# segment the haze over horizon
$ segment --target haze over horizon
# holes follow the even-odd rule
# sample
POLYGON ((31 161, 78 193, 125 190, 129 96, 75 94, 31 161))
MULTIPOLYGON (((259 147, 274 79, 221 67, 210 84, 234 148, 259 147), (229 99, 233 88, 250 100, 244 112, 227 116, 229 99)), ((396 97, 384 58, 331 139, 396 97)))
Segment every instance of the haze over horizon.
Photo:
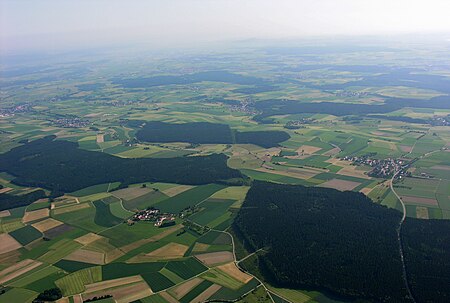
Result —
POLYGON ((276 39, 342 35, 346 36, 369 35, 391 36, 400 34, 421 33, 425 35, 438 32, 444 33, 443 41, 449 39, 450 27, 450 1, 443 0, 415 1, 401 0, 392 1, 342 0, 295 1, 291 0, 278 1, 254 0, 245 1, 229 0, 217 0, 127 1, 105 0, 77 1, 73 0, 63 1, 44 0, 40 1, 20 1, 0 0, 0 39, 2 52, 29 49, 46 50, 89 47, 107 45, 124 45, 137 42, 159 47, 174 47, 240 39, 276 39))

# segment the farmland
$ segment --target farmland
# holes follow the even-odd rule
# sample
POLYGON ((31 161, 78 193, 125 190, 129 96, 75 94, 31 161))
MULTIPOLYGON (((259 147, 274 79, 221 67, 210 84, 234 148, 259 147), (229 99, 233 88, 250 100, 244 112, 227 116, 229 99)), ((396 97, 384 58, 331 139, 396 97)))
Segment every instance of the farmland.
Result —
MULTIPOLYGON (((435 290, 448 280, 447 227, 450 216, 450 130, 444 121, 449 121, 447 54, 440 50, 333 53, 333 49, 323 49, 311 55, 295 48, 280 50, 254 47, 251 51, 223 50, 212 56, 201 54, 162 54, 134 59, 115 54, 65 56, 44 68, 36 62, 36 70, 30 74, 19 65, 0 74, 2 107, 0 115, 0 280, 8 290, 0 296, 0 302, 31 301, 39 292, 59 286, 66 301, 77 302, 101 295, 113 295, 109 302, 197 302, 210 299, 242 302, 271 302, 260 280, 269 288, 275 302, 342 302, 355 297, 362 302, 387 301, 406 302, 396 231, 404 202, 407 217, 402 229, 409 281, 418 301, 438 301, 435 290), (132 220, 136 212, 156 209, 175 218, 166 226, 157 227, 154 220, 132 220), (370 255, 376 262, 364 261, 370 255), (436 273, 427 278, 428 269, 436 273)), ((447 292, 438 293, 445 301, 447 292)))

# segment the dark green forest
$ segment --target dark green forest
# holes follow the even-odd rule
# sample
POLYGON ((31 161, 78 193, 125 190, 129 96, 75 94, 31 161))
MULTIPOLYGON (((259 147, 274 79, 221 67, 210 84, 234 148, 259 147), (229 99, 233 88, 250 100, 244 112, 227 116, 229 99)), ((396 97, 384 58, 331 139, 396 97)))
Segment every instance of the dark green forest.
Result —
MULTIPOLYGON (((175 124, 160 122, 147 122, 136 134, 137 139, 141 141, 152 142, 160 142, 164 143, 171 142, 185 142, 197 144, 253 144, 268 148, 276 146, 281 142, 288 140, 291 137, 286 132, 280 131, 261 131, 241 132, 232 130, 228 125, 204 122, 199 122, 175 124)), ((134 123, 135 126, 139 123, 134 123)))
MULTIPOLYGON (((258 258, 258 265, 265 278, 275 285, 283 287, 315 289, 350 298, 361 298, 376 302, 410 302, 407 296, 403 276, 396 230, 401 217, 400 212, 374 203, 361 193, 349 192, 342 192, 332 189, 276 184, 255 180, 232 226, 237 235, 244 240, 249 250, 264 248, 268 251, 258 258)), ((424 220, 407 218, 402 229, 403 246, 408 280, 413 294, 417 302, 449 302, 450 296, 450 220, 424 220)))
POLYGON ((112 79, 112 83, 130 89, 145 88, 168 85, 183 85, 202 82, 205 81, 230 83, 244 85, 264 85, 265 81, 259 78, 248 76, 238 74, 220 70, 218 71, 209 71, 190 74, 146 77, 132 78, 119 78, 119 77, 112 79))
POLYGON ((48 136, 15 148, 6 153, 0 155, 0 171, 5 171, 16 177, 13 182, 20 185, 46 188, 58 192, 72 192, 93 185, 112 182, 120 182, 127 184, 146 182, 166 182, 186 184, 204 184, 218 182, 242 177, 241 172, 227 167, 227 157, 222 154, 214 154, 207 156, 167 158, 146 158, 126 159, 104 153, 79 149, 77 143, 60 140, 55 140, 55 136, 48 136))
POLYGON ((26 206, 41 198, 45 198, 46 196, 45 192, 42 190, 37 190, 35 191, 21 195, 13 195, 6 193, 0 194, 0 211, 8 209, 17 208, 17 207, 26 206))
POLYGON ((161 142, 165 143, 170 142, 185 142, 199 144, 223 144, 221 143, 229 144, 233 142, 231 130, 228 125, 204 122, 199 122, 178 124, 174 124, 154 121, 156 122, 147 122, 136 134, 137 139, 141 141, 152 142, 161 142))
POLYGON ((278 115, 292 114, 309 113, 318 113, 329 114, 337 116, 356 115, 379 114, 383 114, 395 111, 404 107, 429 108, 450 109, 450 96, 439 96, 427 100, 396 98, 387 98, 384 104, 378 105, 342 103, 326 102, 308 103, 300 101, 288 101, 275 99, 259 101, 254 105, 258 110, 262 112, 254 117, 254 120, 260 123, 273 123, 271 116, 278 115))
POLYGON ((407 268, 408 278, 412 292, 417 302, 450 302, 450 220, 425 220, 408 218, 403 225, 402 232, 405 261, 407 268))

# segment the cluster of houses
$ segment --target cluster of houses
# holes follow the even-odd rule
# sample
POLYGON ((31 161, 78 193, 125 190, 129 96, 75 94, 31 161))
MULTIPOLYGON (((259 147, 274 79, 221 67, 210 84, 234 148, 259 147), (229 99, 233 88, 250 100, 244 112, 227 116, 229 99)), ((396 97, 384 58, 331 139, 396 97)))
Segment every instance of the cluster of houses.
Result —
POLYGON ((286 123, 284 127, 287 129, 294 129, 305 128, 304 125, 305 124, 310 124, 314 123, 315 120, 314 119, 306 118, 302 118, 298 120, 291 120, 286 123))
POLYGON ((406 160, 390 158, 384 159, 372 159, 367 155, 363 156, 347 156, 342 159, 353 162, 353 164, 358 165, 367 165, 373 168, 367 175, 378 178, 387 178, 393 176, 394 172, 398 172, 397 176, 401 178, 403 175, 407 174, 407 169, 408 165, 406 160))
POLYGON ((175 222, 176 218, 174 214, 168 213, 161 213, 159 209, 154 208, 150 208, 148 209, 139 211, 133 216, 132 221, 151 221, 155 222, 153 226, 159 227, 163 227, 171 225, 173 225, 177 222, 175 222))
POLYGON ((258 111, 253 107, 255 102, 252 100, 248 98, 243 101, 239 102, 241 103, 237 105, 232 105, 229 107, 231 112, 239 112, 246 113, 252 115, 254 115, 258 113, 258 111))
POLYGON ((52 121, 53 124, 64 128, 80 128, 89 126, 91 123, 90 121, 81 119, 79 118, 61 118, 52 121))
POLYGON ((18 105, 8 108, 4 108, 0 109, 0 117, 11 117, 18 113, 24 113, 28 112, 32 110, 32 108, 31 104, 27 103, 25 104, 18 105))
POLYGON ((446 115, 448 116, 436 116, 431 119, 430 124, 434 126, 450 126, 450 115, 446 115))
POLYGON ((336 92, 335 95, 339 97, 359 97, 357 98, 368 96, 369 94, 368 92, 358 91, 340 90, 336 92))

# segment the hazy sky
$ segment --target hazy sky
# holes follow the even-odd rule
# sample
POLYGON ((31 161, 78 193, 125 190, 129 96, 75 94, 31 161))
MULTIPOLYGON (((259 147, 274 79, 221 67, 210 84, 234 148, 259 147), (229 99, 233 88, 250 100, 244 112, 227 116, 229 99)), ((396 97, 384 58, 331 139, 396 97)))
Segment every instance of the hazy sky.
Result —
POLYGON ((172 45, 210 41, 253 38, 278 38, 329 35, 343 35, 390 34, 433 31, 450 32, 450 0, 257 0, 72 0, 0 0, 0 39, 2 49, 28 48, 43 47, 49 48, 80 47, 108 43, 119 44, 140 41, 156 46, 172 45))

